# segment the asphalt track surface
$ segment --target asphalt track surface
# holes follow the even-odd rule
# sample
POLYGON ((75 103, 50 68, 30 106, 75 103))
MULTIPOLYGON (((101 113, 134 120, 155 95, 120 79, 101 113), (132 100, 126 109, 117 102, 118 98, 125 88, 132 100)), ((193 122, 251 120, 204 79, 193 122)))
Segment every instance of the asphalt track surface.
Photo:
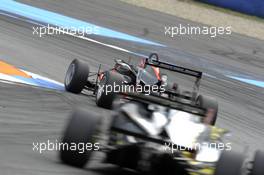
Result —
MULTIPOLYGON (((191 23, 191 22, 171 16, 124 4, 117 1, 90 1, 78 0, 74 1, 66 0, 61 3, 57 1, 24 0, 23 2, 107 27, 160 42, 169 46, 169 48, 160 49, 161 54, 168 60, 198 68, 216 77, 204 77, 201 92, 210 94, 218 99, 220 108, 217 125, 232 131, 232 140, 235 149, 246 150, 247 154, 251 155, 255 149, 263 148, 264 142, 263 136, 264 132, 264 93, 263 89, 227 78, 221 74, 222 72, 216 71, 217 67, 224 72, 227 66, 228 71, 240 73, 244 72, 255 77, 263 77, 264 73, 264 45, 262 41, 235 34, 228 37, 223 37, 213 40, 201 36, 190 39, 185 37, 178 39, 164 38, 164 25, 172 25, 176 23, 191 23), (174 58, 177 53, 182 56, 174 58)), ((69 113, 75 106, 82 106, 90 110, 97 112, 109 120, 109 111, 96 107, 92 96, 76 95, 64 92, 19 85, 0 83, 0 149, 0 174, 23 174, 28 175, 55 174, 133 174, 132 172, 124 171, 110 165, 105 165, 100 163, 102 156, 99 152, 93 162, 84 169, 79 169, 63 165, 59 162, 56 151, 47 151, 41 154, 32 150, 32 143, 59 139, 69 113)), ((94 71, 100 62, 106 67, 113 64, 113 58, 127 58, 128 54, 68 36, 47 36, 43 38, 32 35, 32 25, 9 17, 0 16, 0 58, 5 61, 18 67, 53 79, 62 82, 68 65, 74 57, 87 61, 94 71)), ((112 42, 123 47, 144 53, 148 53, 158 48, 107 39, 108 42, 112 42)))

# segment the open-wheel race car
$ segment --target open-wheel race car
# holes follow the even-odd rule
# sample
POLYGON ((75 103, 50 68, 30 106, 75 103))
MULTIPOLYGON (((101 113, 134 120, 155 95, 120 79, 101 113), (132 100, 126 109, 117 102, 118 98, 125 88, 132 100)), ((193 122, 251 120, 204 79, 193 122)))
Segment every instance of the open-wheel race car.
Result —
POLYGON ((114 100, 116 96, 116 92, 113 91, 107 92, 107 86, 144 86, 159 86, 157 95, 166 97, 179 102, 186 103, 202 107, 212 113, 211 125, 214 125, 217 119, 218 107, 218 103, 214 98, 198 94, 200 83, 202 76, 202 72, 162 61, 160 61, 159 57, 156 53, 152 53, 148 58, 139 59, 139 63, 136 65, 124 60, 116 59, 112 69, 102 71, 100 65, 98 71, 93 73, 89 72, 89 66, 84 62, 77 60, 78 59, 73 60, 68 69, 65 79, 65 87, 67 91, 74 93, 81 93, 84 89, 92 91, 95 95, 96 99, 96 104, 101 107, 111 109, 114 100), (178 76, 177 73, 196 78, 192 89, 188 91, 183 88, 181 89, 177 80, 171 80, 178 76))
MULTIPOLYGON (((63 145, 85 143, 100 143, 99 151, 105 152, 106 158, 102 162, 113 164, 140 172, 155 175, 254 175, 263 175, 264 169, 262 165, 264 161, 264 152, 258 151, 253 161, 246 161, 245 156, 237 152, 233 152, 231 143, 225 138, 229 131, 206 124, 205 110, 196 106, 172 102, 165 98, 161 99, 153 95, 148 96, 138 93, 129 93, 123 98, 130 98, 127 102, 121 104, 117 107, 107 130, 105 134, 108 136, 106 140, 100 140, 100 125, 102 121, 100 115, 80 109, 73 112, 62 138, 63 145)), ((77 150, 71 150, 60 148, 60 159, 67 164, 78 167, 84 167, 90 159, 94 152, 87 150, 81 153, 77 150)))

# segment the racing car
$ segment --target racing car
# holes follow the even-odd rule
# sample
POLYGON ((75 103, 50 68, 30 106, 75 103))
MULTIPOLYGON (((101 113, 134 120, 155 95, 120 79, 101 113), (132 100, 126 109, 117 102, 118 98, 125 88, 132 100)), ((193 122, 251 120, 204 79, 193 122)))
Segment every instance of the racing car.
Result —
MULTIPOLYGON (((264 161, 264 152, 257 151, 253 161, 246 161, 245 156, 237 152, 231 151, 231 145, 227 142, 226 137, 229 131, 206 124, 205 120, 203 116, 206 112, 203 108, 174 102, 172 103, 166 98, 161 99, 155 95, 147 96, 135 93, 131 93, 122 98, 130 98, 127 102, 120 105, 116 110, 106 132, 108 136, 106 140, 100 140, 100 133, 102 121, 98 115, 91 112, 80 109, 72 113, 70 120, 64 132, 62 139, 63 145, 75 143, 77 145, 80 143, 93 143, 97 142, 101 143, 99 151, 105 152, 106 156, 103 162, 117 165, 123 168, 131 169, 143 173, 147 173, 155 175, 249 175, 263 175, 264 171, 263 163, 264 161)), ((81 153, 77 150, 61 149, 59 154, 62 162, 72 166, 81 167, 85 166, 90 159, 94 152, 87 150, 81 153)))
POLYGON ((64 82, 66 90, 73 93, 81 93, 84 89, 92 91, 96 97, 96 104, 101 107, 111 109, 113 105, 113 102, 116 97, 116 94, 113 90, 108 93, 106 87, 116 85, 135 86, 139 85, 144 86, 150 86, 157 85, 159 90, 159 96, 165 96, 178 102, 187 103, 201 107, 213 113, 211 123, 213 126, 216 122, 218 110, 218 103, 214 98, 198 94, 200 83, 202 76, 202 72, 162 61, 160 61, 158 54, 153 53, 147 58, 140 59, 139 64, 135 65, 120 59, 116 59, 114 67, 109 70, 102 71, 100 65, 97 72, 89 73, 89 66, 85 63, 77 59, 73 60, 68 69, 65 78, 65 82, 64 82), (181 90, 178 83, 168 79, 172 77, 178 77, 174 74, 177 73, 193 77, 196 79, 193 87, 191 91, 181 90), (168 76, 172 71, 173 73, 169 78, 168 76), (163 89, 159 87, 164 87, 163 89))

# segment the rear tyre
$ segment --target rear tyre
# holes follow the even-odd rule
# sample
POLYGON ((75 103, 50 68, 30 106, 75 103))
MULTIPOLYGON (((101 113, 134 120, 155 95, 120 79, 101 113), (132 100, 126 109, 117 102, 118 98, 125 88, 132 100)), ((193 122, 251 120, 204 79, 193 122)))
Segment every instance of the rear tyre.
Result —
POLYGON ((72 113, 72 114, 69 122, 64 133, 62 140, 63 145, 60 145, 60 153, 59 153, 61 161, 69 165, 77 167, 83 167, 88 161, 91 156, 92 151, 94 150, 86 150, 88 149, 81 150, 65 149, 65 145, 69 145, 69 148, 72 144, 79 146, 77 145, 84 144, 85 149, 87 144, 91 149, 91 145, 92 143, 92 148, 94 148, 94 135, 95 135, 99 125, 100 119, 99 117, 92 113, 86 112, 82 110, 77 110, 72 113))
POLYGON ((152 156, 150 160, 151 164, 151 169, 149 175, 185 175, 189 174, 187 170, 185 169, 189 168, 183 164, 179 161, 173 160, 173 158, 171 155, 167 154, 159 154, 161 155, 156 155, 152 156))
POLYGON ((264 175, 264 165, 263 167, 264 159, 264 152, 262 151, 257 151, 255 154, 254 160, 253 164, 252 173, 251 175, 264 175))
POLYGON ((116 72, 106 71, 108 72, 105 72, 100 82, 99 81, 99 86, 96 95, 96 102, 97 106, 102 107, 107 109, 111 109, 112 107, 112 105, 115 99, 117 94, 114 91, 114 87, 115 85, 120 87, 121 89, 123 79, 124 79, 122 75, 116 72), (111 87, 111 91, 108 92, 107 90, 110 90, 111 87))
POLYGON ((84 86, 86 85, 89 74, 89 67, 86 63, 79 61, 81 60, 74 59, 69 66, 66 74, 64 82, 65 88, 67 91, 78 94, 79 93, 83 90, 84 86))
POLYGON ((215 175, 242 175, 242 173, 244 162, 244 156, 238 153, 234 152, 228 152, 226 151, 222 153, 219 160, 216 165, 215 175))
POLYGON ((180 89, 177 83, 168 83, 165 89, 167 90, 165 91, 169 91, 175 93, 174 94, 170 94, 169 95, 170 100, 171 99, 175 99, 175 97, 177 96, 173 95, 176 94, 179 95, 180 93, 180 89))
POLYGON ((212 117, 212 121, 211 119, 210 124, 214 126, 216 122, 217 118, 218 110, 218 103, 215 98, 210 97, 201 95, 199 95, 196 102, 197 102, 198 106, 199 106, 207 111, 212 110, 213 110, 214 114, 212 117))

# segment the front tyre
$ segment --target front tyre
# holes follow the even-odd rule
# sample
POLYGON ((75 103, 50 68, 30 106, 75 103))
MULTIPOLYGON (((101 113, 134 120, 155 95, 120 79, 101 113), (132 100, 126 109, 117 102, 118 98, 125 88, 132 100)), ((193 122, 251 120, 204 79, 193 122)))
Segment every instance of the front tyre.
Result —
POLYGON ((221 154, 221 155, 219 160, 216 165, 215 174, 213 175, 242 175, 243 168, 245 159, 243 155, 235 152, 225 151, 221 154))
POLYGON ((264 169, 263 165, 264 161, 264 152, 262 151, 257 151, 255 154, 254 160, 253 162, 252 175, 264 175, 264 169))
POLYGON ((78 94, 79 93, 83 90, 84 86, 86 85, 89 74, 89 67, 86 63, 79 61, 81 60, 74 59, 69 66, 67 71, 66 74, 64 82, 65 88, 67 91, 78 94))
POLYGON ((114 101, 116 97, 116 93, 114 90, 115 86, 119 86, 118 90, 119 88, 120 90, 124 79, 122 75, 116 72, 110 71, 108 71, 104 73, 102 78, 98 85, 98 87, 96 95, 96 102, 97 106, 102 107, 107 109, 111 109, 114 101))
POLYGON ((87 145, 88 143, 90 147, 91 143, 94 147, 94 137, 97 131, 98 131, 98 127, 100 122, 100 118, 94 114, 81 110, 77 110, 72 113, 72 114, 69 122, 64 132, 64 134, 62 140, 62 145, 60 145, 60 150, 59 154, 61 159, 63 163, 73 166, 78 167, 83 167, 89 160, 93 151, 94 150, 87 150, 85 145, 84 147, 86 149, 79 150, 78 145, 82 145, 80 144, 87 145), (71 149, 70 146, 74 144, 77 149, 71 149))

